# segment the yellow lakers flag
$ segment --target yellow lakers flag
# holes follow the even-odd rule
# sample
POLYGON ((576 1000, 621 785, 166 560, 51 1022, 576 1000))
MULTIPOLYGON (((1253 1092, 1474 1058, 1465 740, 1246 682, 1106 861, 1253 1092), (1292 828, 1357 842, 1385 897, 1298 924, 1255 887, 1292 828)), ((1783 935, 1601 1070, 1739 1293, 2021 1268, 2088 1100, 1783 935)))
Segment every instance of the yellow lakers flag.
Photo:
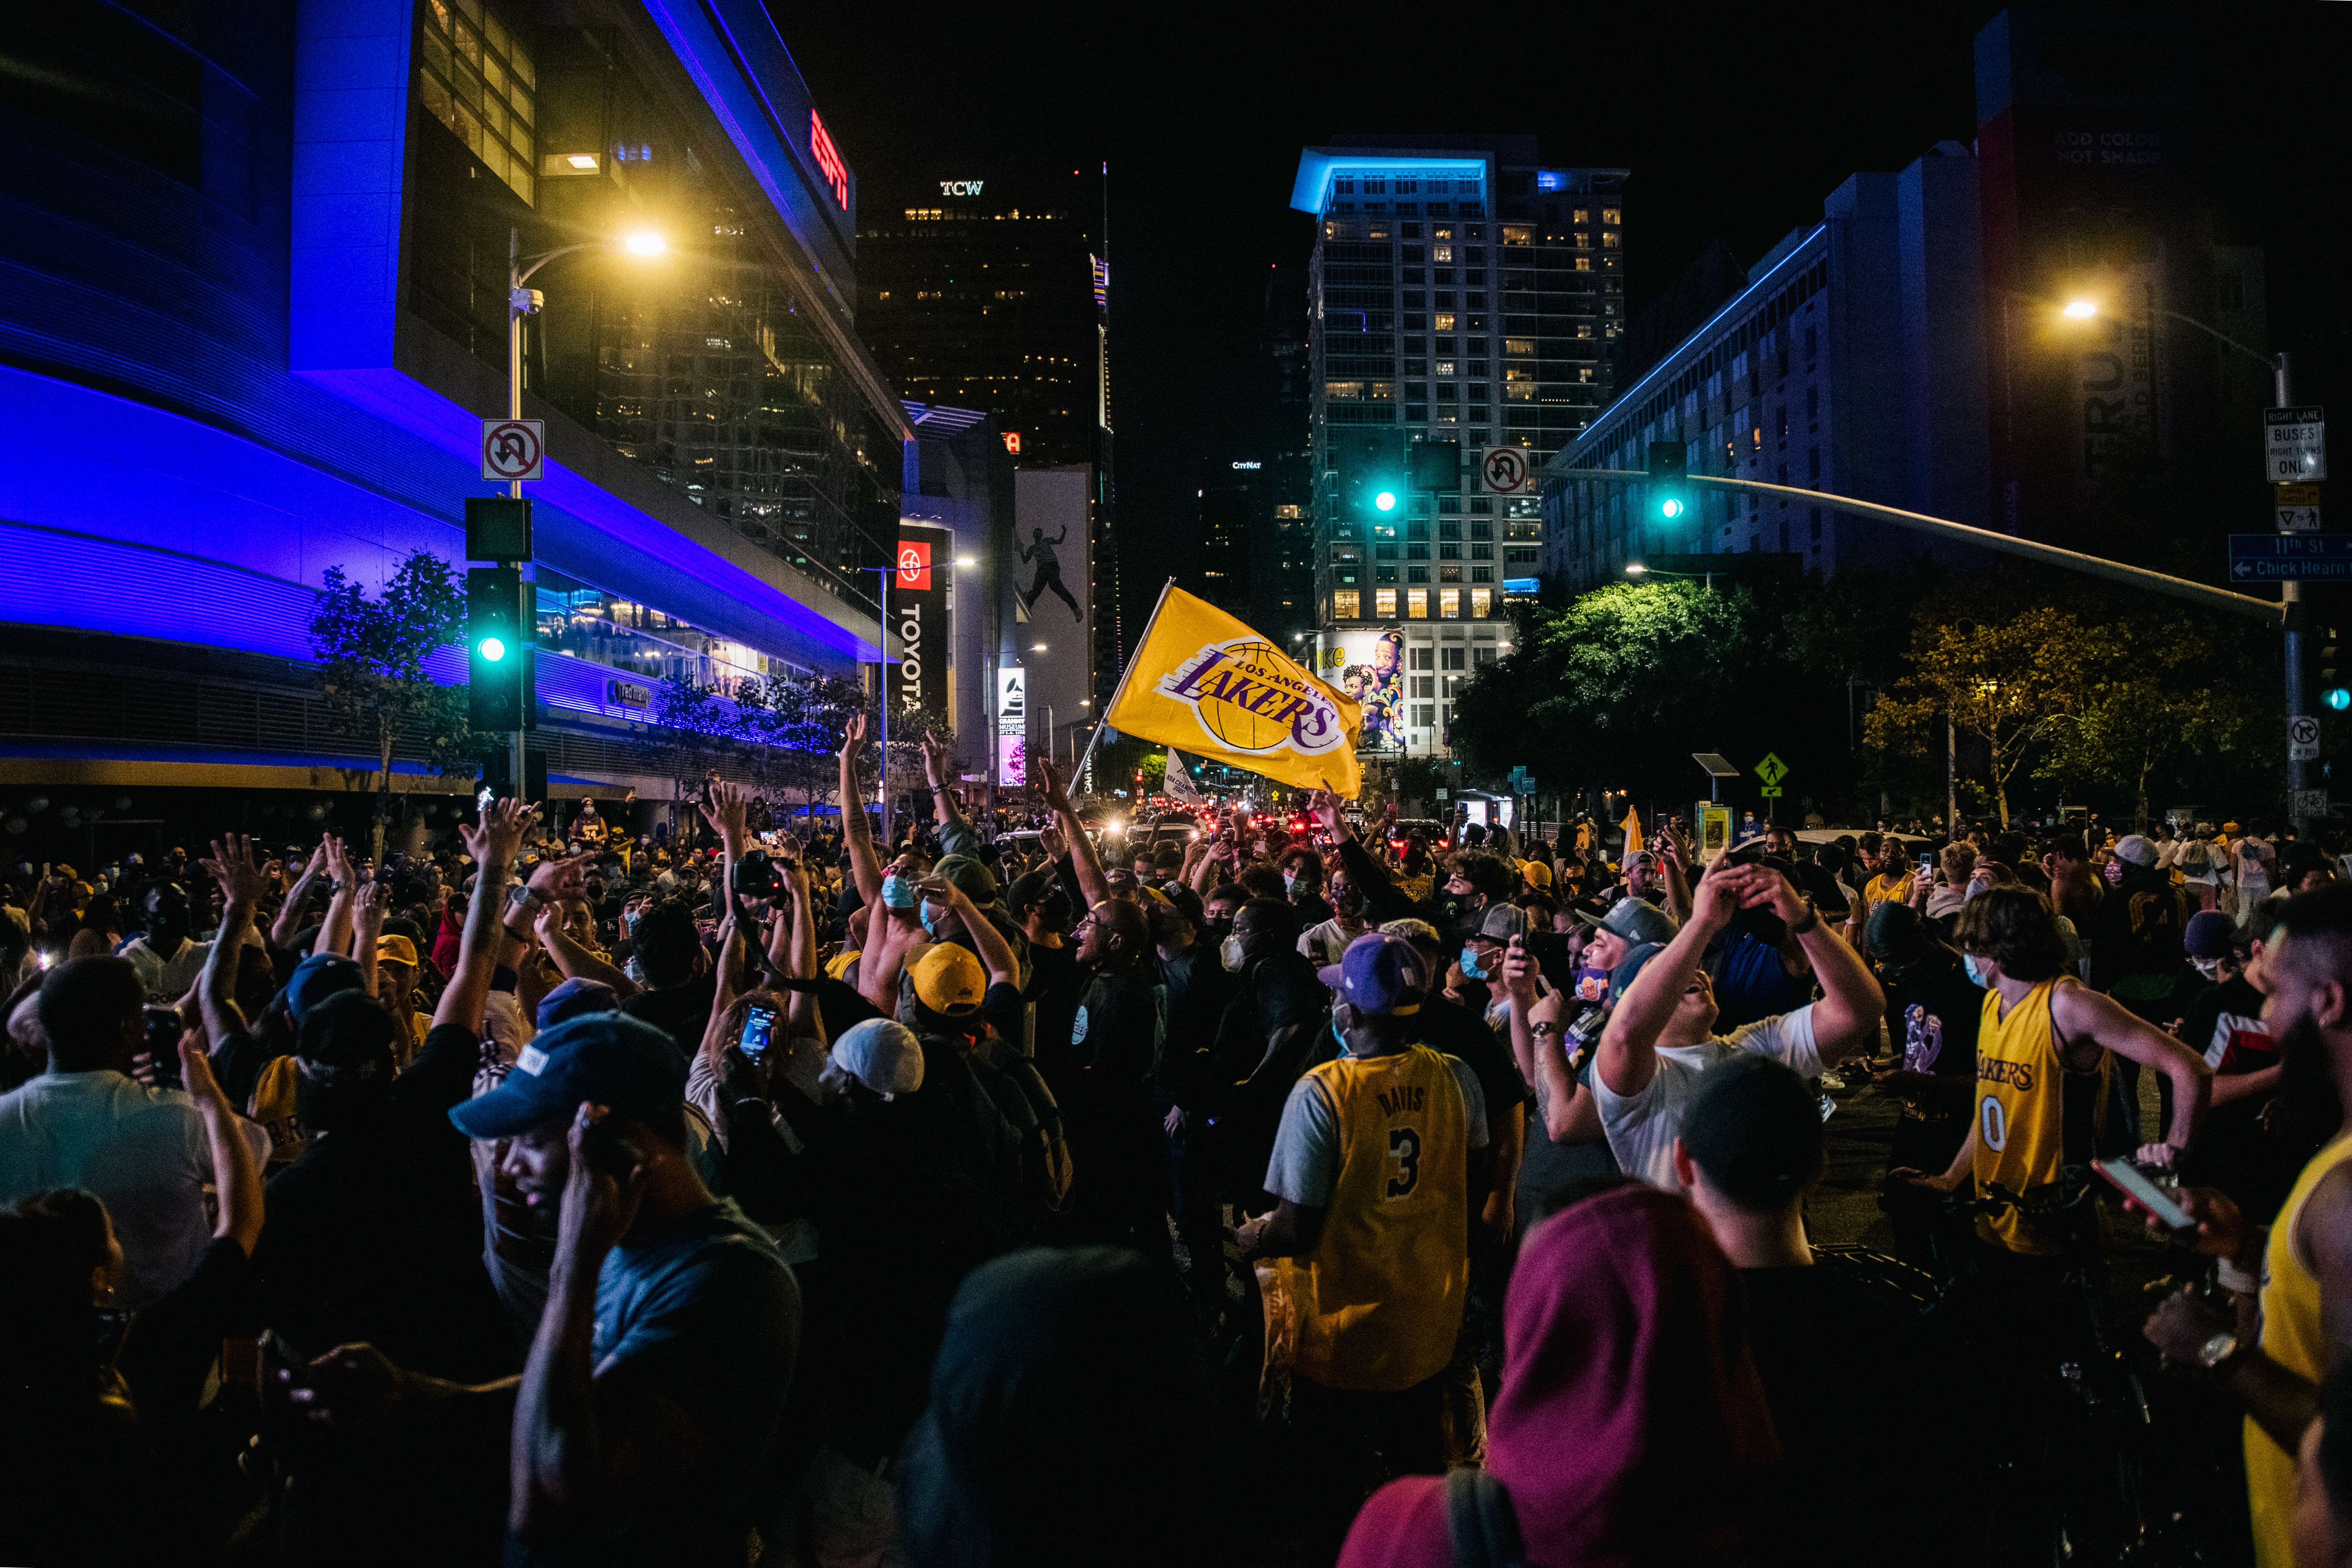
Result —
POLYGON ((1304 788, 1328 787, 1344 798, 1354 798, 1361 787, 1355 746, 1362 724, 1359 706, 1286 656, 1265 636, 1204 601, 1171 586, 1165 590, 1104 719, 1109 727, 1304 788))
POLYGON ((1643 852, 1645 846, 1638 809, 1629 806, 1628 813, 1622 825, 1625 836, 1622 856, 1626 858, 1643 852))

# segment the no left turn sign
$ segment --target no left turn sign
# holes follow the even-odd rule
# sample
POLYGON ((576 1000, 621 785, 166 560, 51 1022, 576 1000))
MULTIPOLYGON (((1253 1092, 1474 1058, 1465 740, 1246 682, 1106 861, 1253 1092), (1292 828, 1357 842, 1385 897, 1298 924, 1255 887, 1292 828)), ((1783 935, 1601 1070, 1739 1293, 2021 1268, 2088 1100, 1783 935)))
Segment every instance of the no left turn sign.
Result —
POLYGON ((506 482, 542 480, 545 449, 542 420, 483 420, 481 457, 481 472, 483 479, 506 482))

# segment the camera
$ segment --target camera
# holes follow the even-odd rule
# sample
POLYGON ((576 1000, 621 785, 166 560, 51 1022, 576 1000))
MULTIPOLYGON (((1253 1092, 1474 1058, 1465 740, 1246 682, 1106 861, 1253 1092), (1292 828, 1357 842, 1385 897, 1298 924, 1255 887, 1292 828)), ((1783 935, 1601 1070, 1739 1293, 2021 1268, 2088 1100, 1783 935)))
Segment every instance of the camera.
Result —
POLYGON ((765 850, 755 848, 745 852, 735 863, 733 885, 739 896, 749 899, 772 899, 782 890, 783 884, 776 865, 765 850))

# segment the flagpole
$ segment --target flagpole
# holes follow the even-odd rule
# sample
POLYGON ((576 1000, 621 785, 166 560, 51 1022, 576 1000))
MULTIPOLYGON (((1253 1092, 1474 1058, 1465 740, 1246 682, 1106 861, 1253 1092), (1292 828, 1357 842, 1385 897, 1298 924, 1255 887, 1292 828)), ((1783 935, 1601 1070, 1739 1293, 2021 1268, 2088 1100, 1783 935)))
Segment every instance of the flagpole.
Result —
MULTIPOLYGON (((1098 716, 1087 748, 1073 765, 1070 783, 1075 785, 1083 775, 1096 748, 1110 710, 1116 709, 1123 697, 1135 668, 1135 659, 1131 658, 1109 702, 1098 716)), ((1149 644, 1152 629, 1163 606, 1168 594, 1174 586, 1177 578, 1171 575, 1166 582, 1136 645, 1139 653, 1149 644)))

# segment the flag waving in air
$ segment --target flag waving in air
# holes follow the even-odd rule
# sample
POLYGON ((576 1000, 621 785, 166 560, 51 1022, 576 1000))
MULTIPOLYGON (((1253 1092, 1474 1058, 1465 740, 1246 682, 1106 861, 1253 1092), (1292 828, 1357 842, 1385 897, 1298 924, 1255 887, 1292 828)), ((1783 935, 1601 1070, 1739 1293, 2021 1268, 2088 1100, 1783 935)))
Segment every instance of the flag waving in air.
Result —
POLYGON ((1206 805, 1206 798, 1192 781, 1175 748, 1171 745, 1165 760, 1162 792, 1171 799, 1184 805, 1206 805))
POLYGON ((1104 720, 1120 731, 1188 751, 1299 787, 1328 787, 1347 799, 1360 793, 1360 771, 1354 752, 1362 720, 1357 704, 1321 681, 1258 632, 1204 601, 1171 586, 1165 590, 1104 720))

